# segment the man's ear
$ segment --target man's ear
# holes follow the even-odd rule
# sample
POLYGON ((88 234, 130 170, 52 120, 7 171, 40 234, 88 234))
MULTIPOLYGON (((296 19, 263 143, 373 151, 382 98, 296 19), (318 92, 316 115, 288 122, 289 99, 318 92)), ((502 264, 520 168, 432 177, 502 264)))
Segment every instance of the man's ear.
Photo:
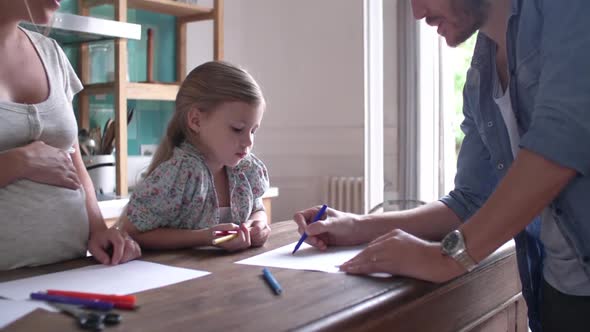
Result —
POLYGON ((201 116, 202 116, 201 112, 196 106, 192 106, 188 112, 187 113, 186 119, 188 126, 189 129, 193 132, 197 134, 200 132, 201 120, 201 116))

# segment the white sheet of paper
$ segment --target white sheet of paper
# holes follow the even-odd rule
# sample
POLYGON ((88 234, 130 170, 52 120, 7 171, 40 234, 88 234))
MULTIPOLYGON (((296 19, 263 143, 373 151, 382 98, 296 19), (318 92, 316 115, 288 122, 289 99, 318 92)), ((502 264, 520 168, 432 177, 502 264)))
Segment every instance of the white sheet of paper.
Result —
POLYGON ((320 271, 332 273, 339 273, 339 266, 358 254, 366 245, 351 247, 330 247, 323 252, 305 243, 303 243, 296 253, 291 255, 296 243, 293 243, 261 254, 235 263, 241 264, 272 267, 286 268, 291 269, 320 271))
POLYGON ((26 301, 20 301, 6 300, 0 299, 0 330, 13 322, 38 308, 43 307, 39 304, 34 302, 26 301))
POLYGON ((209 272, 175 267, 149 262, 137 260, 114 266, 96 265, 65 271, 16 280, 0 283, 0 296, 16 300, 23 300, 30 298, 30 293, 50 289, 124 295, 165 286, 200 277, 210 274, 209 272))

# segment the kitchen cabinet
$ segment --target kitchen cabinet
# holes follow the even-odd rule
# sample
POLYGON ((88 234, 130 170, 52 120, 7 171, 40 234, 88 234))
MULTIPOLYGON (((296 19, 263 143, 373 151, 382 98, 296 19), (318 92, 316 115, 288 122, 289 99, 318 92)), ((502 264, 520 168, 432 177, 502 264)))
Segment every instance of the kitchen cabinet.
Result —
POLYGON ((129 82, 127 75, 128 70, 127 39, 123 38, 116 38, 114 44, 114 74, 112 82, 90 84, 90 61, 88 44, 81 44, 79 54, 80 78, 84 85, 84 89, 79 95, 79 113, 78 122, 79 128, 89 129, 90 117, 89 96, 103 94, 114 94, 115 128, 116 186, 116 195, 125 197, 128 193, 127 166, 128 149, 127 142, 127 100, 149 100, 174 101, 181 82, 186 77, 186 45, 187 23, 208 20, 213 20, 213 40, 214 60, 221 60, 223 56, 223 0, 214 0, 214 6, 210 7, 169 0, 78 0, 79 15, 89 16, 90 8, 107 4, 114 6, 114 20, 121 22, 127 22, 127 9, 137 9, 174 16, 176 17, 176 82, 172 83, 142 82, 129 82))

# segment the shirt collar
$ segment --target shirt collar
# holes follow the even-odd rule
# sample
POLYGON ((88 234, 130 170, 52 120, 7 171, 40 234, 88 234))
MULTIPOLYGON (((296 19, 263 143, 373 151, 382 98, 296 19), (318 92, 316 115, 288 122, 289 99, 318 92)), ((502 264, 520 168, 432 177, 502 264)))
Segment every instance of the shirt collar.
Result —
POLYGON ((192 156, 194 156, 200 159, 203 159, 204 161, 204 157, 202 153, 195 147, 191 144, 186 141, 183 141, 179 146, 180 149, 185 152, 192 156))
POLYGON ((512 0, 511 3, 511 16, 517 15, 521 12, 520 11, 522 0, 512 0))
MULTIPOLYGON (((179 146, 179 149, 190 155, 199 159, 205 162, 204 154, 195 147, 187 141, 183 141, 179 146)), ((230 174, 236 172, 242 172, 249 167, 251 167, 251 161, 249 155, 247 157, 240 161, 240 163, 234 167, 227 167, 230 174)))

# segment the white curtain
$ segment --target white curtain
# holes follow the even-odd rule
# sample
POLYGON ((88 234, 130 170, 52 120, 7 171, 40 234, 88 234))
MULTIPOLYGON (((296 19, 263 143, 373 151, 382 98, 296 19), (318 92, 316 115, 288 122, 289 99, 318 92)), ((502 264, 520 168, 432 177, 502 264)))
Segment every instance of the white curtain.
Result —
MULTIPOLYGON (((399 166, 397 191, 386 193, 386 199, 395 200, 415 199, 419 198, 418 189, 419 166, 418 162, 419 118, 418 110, 420 106, 418 95, 418 68, 419 40, 418 25, 412 16, 410 2, 397 0, 397 24, 398 32, 397 40, 399 80, 398 132, 398 162, 399 166)), ((387 202, 383 208, 389 209, 387 202)))
POLYGON ((365 99, 364 134, 364 211, 368 212, 371 208, 383 201, 384 175, 383 167, 384 161, 383 138, 383 24, 383 5, 382 0, 364 0, 364 95, 365 99))

